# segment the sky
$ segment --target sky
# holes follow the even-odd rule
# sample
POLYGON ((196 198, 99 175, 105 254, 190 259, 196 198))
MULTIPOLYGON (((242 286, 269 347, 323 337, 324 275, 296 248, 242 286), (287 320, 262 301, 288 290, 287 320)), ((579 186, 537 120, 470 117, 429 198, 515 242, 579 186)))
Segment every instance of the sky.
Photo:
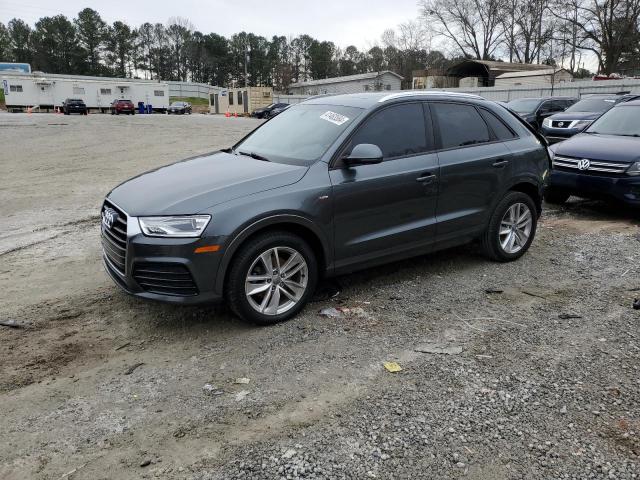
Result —
POLYGON ((72 19, 82 9, 88 7, 95 9, 108 24, 118 19, 124 21, 134 28, 145 22, 164 23, 171 17, 179 16, 189 19, 201 33, 216 33, 227 37, 241 31, 251 32, 269 38, 274 35, 296 36, 305 33, 319 40, 333 41, 339 48, 354 45, 360 49, 367 49, 380 41, 381 34, 388 28, 394 28, 400 23, 417 18, 419 14, 417 0, 325 0, 321 1, 289 0, 131 0, 56 0, 0 0, 0 22, 6 23, 15 16, 32 25, 41 17, 63 14, 72 19))

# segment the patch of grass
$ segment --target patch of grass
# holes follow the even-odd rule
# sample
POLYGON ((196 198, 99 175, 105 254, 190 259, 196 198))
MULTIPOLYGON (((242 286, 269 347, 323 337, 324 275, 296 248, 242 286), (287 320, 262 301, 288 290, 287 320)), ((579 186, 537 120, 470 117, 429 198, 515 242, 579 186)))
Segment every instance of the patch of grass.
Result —
POLYGON ((170 97, 170 103, 174 102, 175 101, 182 101, 191 103, 194 106, 201 106, 208 107, 209 103, 208 99, 204 98, 194 97, 170 97))
POLYGON ((4 107, 5 105, 5 100, 4 91, 0 86, 0 106, 4 107))

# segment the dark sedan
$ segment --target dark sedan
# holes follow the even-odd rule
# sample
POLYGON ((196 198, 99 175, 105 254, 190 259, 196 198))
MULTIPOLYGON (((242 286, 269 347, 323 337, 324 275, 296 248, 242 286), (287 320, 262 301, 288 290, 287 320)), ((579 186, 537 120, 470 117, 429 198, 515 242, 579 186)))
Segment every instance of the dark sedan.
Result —
POLYGON ((177 101, 172 103, 167 109, 167 114, 192 114, 192 106, 189 102, 177 101))
POLYGON ((281 108, 288 106, 288 104, 284 103, 274 103, 265 107, 257 109, 253 111, 252 116, 259 118, 269 118, 273 110, 281 108))
POLYGON ((551 147, 553 166, 544 198, 551 203, 563 203, 572 195, 590 198, 597 198, 615 200, 631 205, 640 206, 640 100, 619 104, 604 114, 582 133, 551 147))
POLYGON ((537 130, 539 129, 546 118, 556 113, 562 112, 575 103, 578 99, 571 97, 544 97, 540 98, 522 98, 513 100, 507 103, 507 107, 519 115, 537 130))
POLYGON ((289 104, 282 104, 282 106, 272 109, 270 113, 268 114, 267 118, 272 118, 278 115, 286 110, 292 106, 289 104))
POLYGON ((87 115, 88 112, 87 107, 83 100, 79 99, 67 99, 62 103, 63 111, 64 115, 69 115, 72 113, 79 113, 77 114, 87 115))
POLYGON ((541 131, 550 143, 556 143, 567 139, 587 128, 591 123, 605 112, 609 110, 619 103, 640 98, 640 95, 618 94, 604 94, 600 95, 590 95, 582 99, 570 107, 564 112, 555 114, 543 120, 541 131))

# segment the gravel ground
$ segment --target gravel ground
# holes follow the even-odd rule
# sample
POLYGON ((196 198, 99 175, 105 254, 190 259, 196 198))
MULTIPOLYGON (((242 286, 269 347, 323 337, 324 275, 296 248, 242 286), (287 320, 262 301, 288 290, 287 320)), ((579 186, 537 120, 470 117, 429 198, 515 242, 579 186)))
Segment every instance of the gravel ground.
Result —
POLYGON ((639 214, 600 203, 574 199, 563 208, 547 206, 530 252, 518 262, 500 265, 486 261, 472 245, 349 275, 328 284, 297 319, 270 328, 247 327, 223 308, 176 307, 139 301, 120 292, 107 278, 100 264, 98 212, 102 198, 114 185, 139 172, 228 145, 257 125, 255 120, 199 116, 72 117, 0 114, 0 142, 4 147, 0 175, 0 320, 16 320, 23 328, 0 327, 0 479, 165 479, 399 478, 543 479, 640 478, 640 312, 632 310, 633 297, 639 297, 639 214), (349 308, 340 318, 321 316, 318 311, 332 307, 349 308), (382 363, 397 362, 403 370, 391 374, 382 363))

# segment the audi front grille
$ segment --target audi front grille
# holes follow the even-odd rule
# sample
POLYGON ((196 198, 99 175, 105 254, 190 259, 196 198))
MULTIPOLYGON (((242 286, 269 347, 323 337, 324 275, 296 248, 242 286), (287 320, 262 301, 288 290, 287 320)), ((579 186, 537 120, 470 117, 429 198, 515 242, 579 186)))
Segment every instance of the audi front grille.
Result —
POLYGON ((102 209, 103 216, 106 209, 116 211, 117 215, 110 229, 103 222, 101 228, 101 235, 104 254, 111 266, 121 274, 125 276, 126 268, 127 242, 127 215, 122 210, 106 200, 102 209))

